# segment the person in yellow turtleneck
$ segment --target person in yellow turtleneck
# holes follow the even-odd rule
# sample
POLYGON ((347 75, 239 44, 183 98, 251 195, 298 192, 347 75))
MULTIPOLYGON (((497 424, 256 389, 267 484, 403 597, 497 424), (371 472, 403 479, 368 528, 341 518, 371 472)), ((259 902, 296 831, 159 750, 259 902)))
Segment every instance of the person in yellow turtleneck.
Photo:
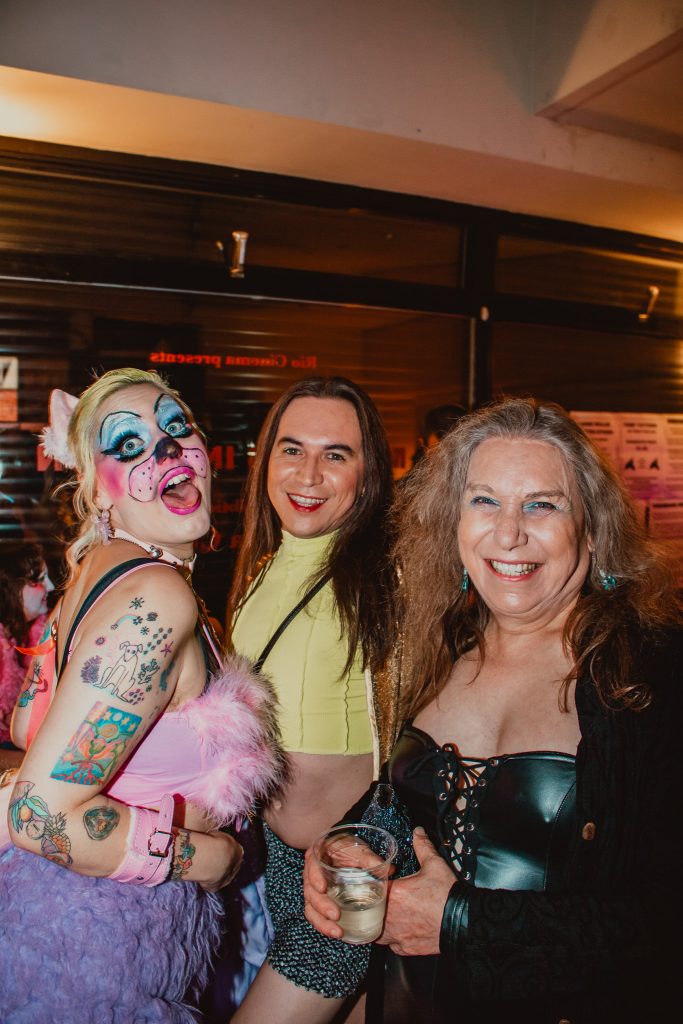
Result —
MULTIPOLYGON (((311 600, 284 631, 268 656, 265 670, 275 683, 279 700, 279 723, 285 750, 315 755, 341 754, 347 756, 368 755, 373 749, 362 655, 357 651, 350 669, 346 670, 348 652, 340 640, 340 621, 335 611, 333 587, 330 580, 311 600)), ((283 529, 281 544, 252 599, 246 601, 235 623, 232 636, 235 649, 255 661, 280 623, 301 598, 302 589, 323 565, 339 531, 312 537, 295 536, 283 529)))
POLYGON ((280 798, 264 810, 263 822, 268 854, 266 897, 275 935, 268 956, 233 1021, 245 1024, 267 1021, 325 1024, 352 1006, 367 968, 368 949, 321 937, 304 919, 301 875, 304 851, 321 831, 338 821, 366 790, 379 763, 378 742, 384 710, 372 683, 385 661, 392 633, 394 576, 388 555, 390 540, 384 519, 392 498, 392 476, 388 444, 378 411, 369 396, 352 381, 336 378, 305 378, 289 388, 272 408, 263 429, 246 494, 245 531, 229 605, 228 630, 235 651, 256 660, 279 625, 317 580, 322 587, 279 636, 262 666, 277 691, 283 743, 292 766, 292 780, 280 798))

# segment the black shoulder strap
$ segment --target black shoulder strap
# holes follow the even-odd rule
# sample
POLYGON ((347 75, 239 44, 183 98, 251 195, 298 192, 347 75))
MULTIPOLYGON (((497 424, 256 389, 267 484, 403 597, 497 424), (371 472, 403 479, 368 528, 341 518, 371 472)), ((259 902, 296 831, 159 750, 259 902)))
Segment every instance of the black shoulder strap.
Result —
POLYGON ((124 575, 129 571, 145 564, 160 564, 158 559, 141 557, 128 560, 114 567, 102 576, 87 595, 79 608, 71 626, 59 665, 58 679, 64 667, 64 662, 70 647, 77 628, 87 613, 101 594, 118 578, 124 575))
POLYGON ((298 603, 288 614, 279 625, 272 635, 261 653, 254 666, 255 671, 260 672, 264 663, 277 641, 285 630, 293 620, 322 588, 324 587, 331 578, 331 573, 328 572, 322 577, 309 589, 298 603))

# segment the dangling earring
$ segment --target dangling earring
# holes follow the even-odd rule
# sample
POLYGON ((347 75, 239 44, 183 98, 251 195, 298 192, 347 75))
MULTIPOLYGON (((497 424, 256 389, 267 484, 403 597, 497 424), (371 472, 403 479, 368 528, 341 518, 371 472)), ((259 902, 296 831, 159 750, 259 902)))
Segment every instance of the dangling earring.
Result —
POLYGON ((220 535, 213 524, 210 528, 210 537, 208 547, 210 551, 214 552, 219 550, 220 540, 220 535))
POLYGON ((463 574, 461 586, 461 590, 464 594, 468 591, 469 583, 469 575, 467 569, 463 567, 463 574))
POLYGON ((111 516, 110 509, 99 509, 91 514, 90 518, 95 527, 99 542, 105 545, 109 544, 113 536, 110 523, 111 516))
POLYGON ((597 571, 600 578, 601 587, 606 591, 611 591, 616 589, 618 585, 615 576, 607 572, 601 568, 597 567, 597 571))

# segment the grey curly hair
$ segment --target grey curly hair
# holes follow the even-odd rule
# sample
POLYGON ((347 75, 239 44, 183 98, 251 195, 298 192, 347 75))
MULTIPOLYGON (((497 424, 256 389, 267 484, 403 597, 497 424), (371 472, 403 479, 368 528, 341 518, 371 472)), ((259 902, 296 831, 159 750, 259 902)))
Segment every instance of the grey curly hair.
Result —
POLYGON ((680 605, 670 560, 665 550, 647 537, 629 497, 615 471, 582 428, 560 406, 527 398, 505 397, 461 419, 431 454, 418 465, 400 492, 392 514, 398 535, 393 554, 402 572, 402 634, 410 657, 405 663, 402 687, 405 718, 413 716, 443 688, 456 659, 475 646, 485 658, 484 633, 490 614, 480 595, 461 591, 463 572, 457 541, 463 498, 472 454, 481 443, 491 438, 530 439, 551 445, 559 450, 580 494, 586 536, 590 538, 593 556, 581 595, 566 624, 564 641, 574 661, 562 692, 565 708, 569 683, 584 669, 589 670, 603 702, 644 706, 649 700, 646 682, 634 678, 634 653, 623 626, 636 624, 639 630, 655 630, 680 621, 680 605), (606 593, 598 568, 606 569, 618 582, 615 590, 606 593))

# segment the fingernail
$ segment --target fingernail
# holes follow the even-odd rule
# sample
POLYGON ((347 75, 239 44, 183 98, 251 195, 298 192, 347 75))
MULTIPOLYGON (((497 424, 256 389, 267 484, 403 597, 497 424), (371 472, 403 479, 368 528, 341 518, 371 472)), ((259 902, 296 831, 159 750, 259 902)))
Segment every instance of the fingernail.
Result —
POLYGON ((422 836, 426 836, 426 832, 424 828, 421 826, 417 826, 414 830, 415 833, 420 835, 422 836))

